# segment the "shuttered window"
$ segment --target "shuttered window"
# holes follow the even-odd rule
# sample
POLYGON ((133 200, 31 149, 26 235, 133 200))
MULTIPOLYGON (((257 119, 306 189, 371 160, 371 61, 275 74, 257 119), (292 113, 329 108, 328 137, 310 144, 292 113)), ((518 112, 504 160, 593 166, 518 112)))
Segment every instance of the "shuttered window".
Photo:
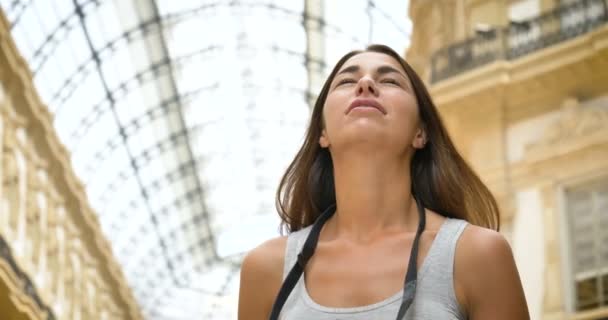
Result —
POLYGON ((608 178, 586 185, 566 190, 566 201, 570 239, 570 252, 573 277, 575 311, 583 311, 608 306, 608 178))

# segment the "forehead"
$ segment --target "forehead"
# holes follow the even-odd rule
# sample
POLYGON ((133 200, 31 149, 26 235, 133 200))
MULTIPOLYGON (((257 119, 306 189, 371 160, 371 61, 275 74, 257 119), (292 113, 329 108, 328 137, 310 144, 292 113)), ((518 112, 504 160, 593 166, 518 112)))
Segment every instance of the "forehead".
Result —
POLYGON ((341 67, 340 71, 350 66, 357 65, 363 70, 373 70, 381 66, 385 65, 389 65, 393 67, 401 72, 405 74, 402 66, 392 57, 386 54, 375 52, 365 52, 356 55, 347 60, 341 67))

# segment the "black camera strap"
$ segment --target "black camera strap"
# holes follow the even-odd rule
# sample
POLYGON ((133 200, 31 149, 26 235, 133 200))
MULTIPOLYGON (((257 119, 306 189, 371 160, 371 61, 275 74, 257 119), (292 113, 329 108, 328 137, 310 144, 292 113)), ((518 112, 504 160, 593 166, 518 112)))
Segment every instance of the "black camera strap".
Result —
MULTIPOLYGON (((297 260, 284 281, 279 291, 270 315, 269 320, 278 320, 280 312, 285 303, 304 271, 306 265, 314 253, 322 227, 325 223, 335 212, 335 205, 332 205, 321 214, 314 223, 301 251, 297 256, 297 260)), ((400 308, 397 316, 397 320, 401 320, 410 306, 415 296, 417 277, 417 260, 420 237, 425 228, 426 220, 424 209, 420 201, 416 197, 416 202, 419 214, 419 225, 413 242, 406 275, 404 283, 404 292, 400 308)))

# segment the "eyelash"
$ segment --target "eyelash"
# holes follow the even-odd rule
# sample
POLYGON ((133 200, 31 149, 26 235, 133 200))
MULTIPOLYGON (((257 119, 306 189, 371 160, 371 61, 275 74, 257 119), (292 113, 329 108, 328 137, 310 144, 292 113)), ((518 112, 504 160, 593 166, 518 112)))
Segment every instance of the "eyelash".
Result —
POLYGON ((393 79, 385 79, 380 82, 384 83, 388 83, 396 85, 399 85, 399 82, 397 80, 393 79))
MULTIPOLYGON (((351 83, 356 83, 356 79, 346 78, 341 80, 337 83, 337 86, 344 84, 351 83)), ((398 81, 397 80, 388 78, 389 79, 384 79, 379 82, 382 83, 387 83, 395 85, 400 85, 398 81)))
POLYGON ((346 78, 341 80, 337 83, 337 86, 348 83, 356 83, 356 80, 350 78, 346 78))

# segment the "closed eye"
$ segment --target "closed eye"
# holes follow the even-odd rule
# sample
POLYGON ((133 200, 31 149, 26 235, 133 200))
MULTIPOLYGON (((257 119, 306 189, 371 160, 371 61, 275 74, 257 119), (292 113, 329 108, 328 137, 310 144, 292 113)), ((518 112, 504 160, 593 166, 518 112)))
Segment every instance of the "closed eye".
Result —
POLYGON ((351 78, 345 78, 338 81, 339 82, 335 85, 338 86, 344 84, 356 83, 356 80, 351 78))
POLYGON ((381 79, 381 83, 386 83, 395 85, 400 86, 400 83, 396 80, 391 78, 387 78, 382 80, 381 79))

